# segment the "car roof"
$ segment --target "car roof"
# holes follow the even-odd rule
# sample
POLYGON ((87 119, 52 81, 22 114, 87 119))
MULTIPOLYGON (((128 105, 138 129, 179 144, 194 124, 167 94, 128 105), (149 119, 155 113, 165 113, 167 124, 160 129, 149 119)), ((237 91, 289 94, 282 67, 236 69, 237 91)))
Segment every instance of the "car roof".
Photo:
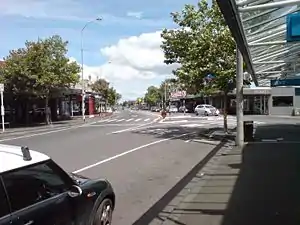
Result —
POLYGON ((32 159, 27 161, 23 159, 23 154, 20 146, 6 145, 0 144, 0 174, 8 171, 24 167, 30 165, 45 161, 50 159, 50 157, 42 153, 36 151, 30 150, 29 151, 32 159))

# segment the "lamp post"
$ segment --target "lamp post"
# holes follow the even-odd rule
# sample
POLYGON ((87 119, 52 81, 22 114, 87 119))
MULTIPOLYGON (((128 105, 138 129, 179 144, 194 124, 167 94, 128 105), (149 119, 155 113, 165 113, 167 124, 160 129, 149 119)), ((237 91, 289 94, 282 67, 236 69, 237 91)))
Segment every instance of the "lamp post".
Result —
POLYGON ((85 93, 84 76, 84 72, 83 63, 84 65, 83 56, 83 32, 87 26, 91 23, 95 22, 96 21, 100 21, 103 19, 99 18, 97 18, 93 20, 86 23, 84 27, 82 28, 81 33, 81 73, 82 89, 82 116, 84 123, 85 121, 85 93))

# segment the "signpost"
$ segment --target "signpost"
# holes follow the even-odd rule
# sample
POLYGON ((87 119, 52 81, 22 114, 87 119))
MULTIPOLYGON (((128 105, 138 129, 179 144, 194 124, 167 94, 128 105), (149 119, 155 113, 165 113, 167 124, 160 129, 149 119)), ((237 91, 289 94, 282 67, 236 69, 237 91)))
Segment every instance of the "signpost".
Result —
POLYGON ((4 116, 5 116, 4 101, 4 95, 3 97, 4 93, 4 85, 2 82, 0 85, 1 102, 1 109, 2 125, 2 131, 5 132, 5 121, 4 116))

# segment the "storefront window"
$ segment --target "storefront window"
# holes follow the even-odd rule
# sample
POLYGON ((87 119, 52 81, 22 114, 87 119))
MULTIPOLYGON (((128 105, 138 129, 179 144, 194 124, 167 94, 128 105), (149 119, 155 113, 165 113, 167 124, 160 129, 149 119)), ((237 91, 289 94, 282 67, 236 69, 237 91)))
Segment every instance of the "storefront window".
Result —
POLYGON ((273 107, 292 107, 293 105, 293 96, 273 96, 273 107))

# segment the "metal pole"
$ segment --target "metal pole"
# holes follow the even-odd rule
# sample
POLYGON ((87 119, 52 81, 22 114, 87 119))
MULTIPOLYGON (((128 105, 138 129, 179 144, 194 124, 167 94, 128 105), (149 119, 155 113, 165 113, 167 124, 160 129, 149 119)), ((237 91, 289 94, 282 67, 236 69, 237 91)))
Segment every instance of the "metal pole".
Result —
POLYGON ((243 60, 242 55, 238 48, 239 47, 236 48, 237 56, 236 79, 236 106, 237 124, 236 146, 242 147, 244 144, 244 135, 243 116, 243 60))
POLYGON ((5 132, 5 118, 4 117, 5 113, 4 104, 4 100, 3 91, 1 91, 1 110, 2 124, 2 131, 5 132))
POLYGON ((84 123, 85 121, 85 95, 84 78, 84 70, 83 66, 84 64, 83 57, 84 59, 83 54, 83 32, 87 26, 88 25, 93 22, 97 21, 101 21, 103 19, 99 18, 97 18, 93 20, 86 23, 84 27, 82 28, 81 33, 81 73, 82 89, 82 116, 84 123))
POLYGON ((84 65, 83 58, 83 40, 82 35, 83 37, 83 30, 85 29, 82 29, 81 34, 81 58, 82 66, 81 70, 82 74, 81 73, 82 89, 82 118, 85 123, 85 94, 84 79, 84 74, 83 63, 84 65))

